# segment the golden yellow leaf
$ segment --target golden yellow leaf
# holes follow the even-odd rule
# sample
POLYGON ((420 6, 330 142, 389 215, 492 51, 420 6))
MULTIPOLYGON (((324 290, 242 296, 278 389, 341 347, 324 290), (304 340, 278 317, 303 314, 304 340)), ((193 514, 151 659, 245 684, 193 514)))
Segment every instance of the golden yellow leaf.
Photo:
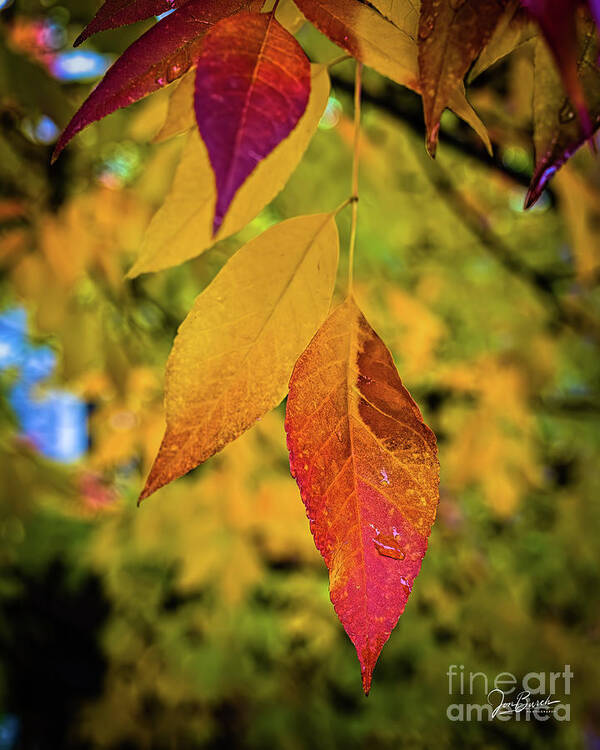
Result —
POLYGON ((165 122, 154 138, 155 143, 161 142, 174 136, 179 135, 191 129, 195 125, 194 102, 195 76, 195 68, 184 75, 177 84, 170 97, 165 122))
POLYGON ((213 237, 212 226, 216 196, 214 178, 205 147, 196 131, 192 133, 184 151, 170 194, 152 220, 144 238, 139 257, 128 275, 133 278, 141 273, 160 270, 183 262, 201 253, 217 242, 237 232, 258 214, 280 191, 302 157, 317 127, 328 100, 330 88, 329 76, 325 66, 313 64, 310 98, 305 112, 295 129, 259 164, 236 194, 218 233, 213 237))
MULTIPOLYGON (((296 34, 299 29, 303 26, 306 21, 292 0, 281 0, 277 7, 276 17, 280 24, 292 34, 296 34)), ((271 11, 273 8, 275 0, 268 0, 261 10, 265 13, 271 11)))
POLYGON ((166 433, 141 498, 187 472, 234 440, 284 398, 294 363, 328 313, 334 286, 338 259, 338 237, 334 214, 317 214, 290 219, 271 228, 239 250, 198 298, 180 329, 168 362, 166 376, 166 433))

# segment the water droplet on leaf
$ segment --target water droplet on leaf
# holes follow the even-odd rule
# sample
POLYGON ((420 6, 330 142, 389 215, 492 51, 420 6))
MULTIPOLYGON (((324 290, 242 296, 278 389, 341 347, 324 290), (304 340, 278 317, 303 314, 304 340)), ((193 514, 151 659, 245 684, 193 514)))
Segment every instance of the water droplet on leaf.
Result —
POLYGON ((559 111, 558 118, 560 123, 565 124, 571 121, 575 118, 575 113, 568 99, 565 99, 564 103, 559 111))
POLYGON ((420 26, 418 35, 421 40, 425 40, 429 37, 433 30, 435 25, 435 20, 434 16, 430 15, 422 19, 420 26))
POLYGON ((399 545, 397 537, 378 533, 377 536, 372 540, 377 551, 380 555, 390 557, 394 559, 401 560, 405 558, 405 554, 399 545))

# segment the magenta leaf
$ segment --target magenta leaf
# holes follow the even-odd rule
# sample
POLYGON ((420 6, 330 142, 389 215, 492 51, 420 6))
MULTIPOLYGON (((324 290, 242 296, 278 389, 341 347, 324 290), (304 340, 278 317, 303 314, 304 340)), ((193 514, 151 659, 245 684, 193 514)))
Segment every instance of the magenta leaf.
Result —
POLYGON ((282 27, 272 14, 241 13, 217 23, 205 37, 196 75, 195 113, 200 133, 205 143, 215 176, 217 192, 213 231, 217 231, 235 194, 259 162, 263 159, 293 130, 306 108, 310 92, 310 63, 303 50, 291 34, 282 27))
POLYGON ((53 162, 70 140, 87 125, 101 119, 119 108, 127 106, 182 76, 195 62, 199 55, 205 33, 218 21, 247 7, 260 7, 264 0, 189 0, 183 6, 160 21, 131 45, 112 66, 69 123, 59 139, 53 155, 53 162))
POLYGON ((184 5, 188 0, 106 0, 91 21, 73 43, 76 47, 92 35, 102 31, 112 29, 156 16, 184 5))

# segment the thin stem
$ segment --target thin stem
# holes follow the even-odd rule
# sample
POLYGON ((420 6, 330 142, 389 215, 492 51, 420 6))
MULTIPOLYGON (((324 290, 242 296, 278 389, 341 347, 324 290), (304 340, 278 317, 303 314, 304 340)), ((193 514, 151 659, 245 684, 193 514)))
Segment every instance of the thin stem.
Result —
POLYGON ((344 209, 349 205, 358 201, 358 197, 352 196, 342 202, 333 212, 334 216, 336 216, 344 209))
POLYGON ((326 64, 327 68, 329 69, 341 63, 349 60, 352 59, 352 56, 348 54, 345 54, 335 58, 326 64))
POLYGON ((275 0, 271 13, 272 17, 275 18, 275 14, 279 5, 280 1, 281 0, 275 0))
POLYGON ((354 98, 354 132, 353 155, 352 180, 352 193, 350 199, 352 203, 352 218, 349 247, 348 270, 348 296, 351 296, 353 291, 353 273, 358 211, 358 175, 360 132, 361 102, 362 63, 358 60, 356 64, 354 98))

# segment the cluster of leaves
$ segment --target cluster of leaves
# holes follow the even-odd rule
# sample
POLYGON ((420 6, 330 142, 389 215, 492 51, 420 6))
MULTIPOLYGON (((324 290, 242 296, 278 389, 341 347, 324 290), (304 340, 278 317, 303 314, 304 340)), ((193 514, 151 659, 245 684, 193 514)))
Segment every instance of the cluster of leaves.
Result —
MULTIPOLYGON (((240 435, 284 398, 289 388, 286 425, 291 470, 298 483, 317 546, 329 568, 331 601, 357 650, 367 694, 376 660, 405 606, 423 558, 438 502, 438 466, 435 439, 399 378, 390 353, 357 307, 350 284, 347 300, 328 317, 338 265, 336 212, 295 217, 273 227, 240 249, 197 300, 180 329, 167 365, 166 398, 167 430, 140 499, 196 467, 240 435)), ((76 43, 95 33, 173 10, 126 50, 81 107, 58 140, 55 157, 84 126, 180 78, 161 138, 193 128, 169 196, 150 226, 131 276, 176 264, 194 256, 246 225, 279 191, 299 161, 323 113, 329 89, 327 68, 311 64, 297 40, 276 15, 293 9, 277 2, 265 11, 262 0, 186 0, 107 0, 76 43)), ((322 32, 357 60, 422 95, 429 154, 435 155, 442 113, 448 107, 473 126, 491 150, 488 133, 466 98, 463 81, 470 68, 480 73, 536 33, 529 19, 534 18, 542 32, 537 43, 534 106, 535 171, 525 205, 534 204, 552 175, 600 124, 600 77, 594 4, 463 0, 364 3, 357 0, 297 0, 296 7, 322 32)))

